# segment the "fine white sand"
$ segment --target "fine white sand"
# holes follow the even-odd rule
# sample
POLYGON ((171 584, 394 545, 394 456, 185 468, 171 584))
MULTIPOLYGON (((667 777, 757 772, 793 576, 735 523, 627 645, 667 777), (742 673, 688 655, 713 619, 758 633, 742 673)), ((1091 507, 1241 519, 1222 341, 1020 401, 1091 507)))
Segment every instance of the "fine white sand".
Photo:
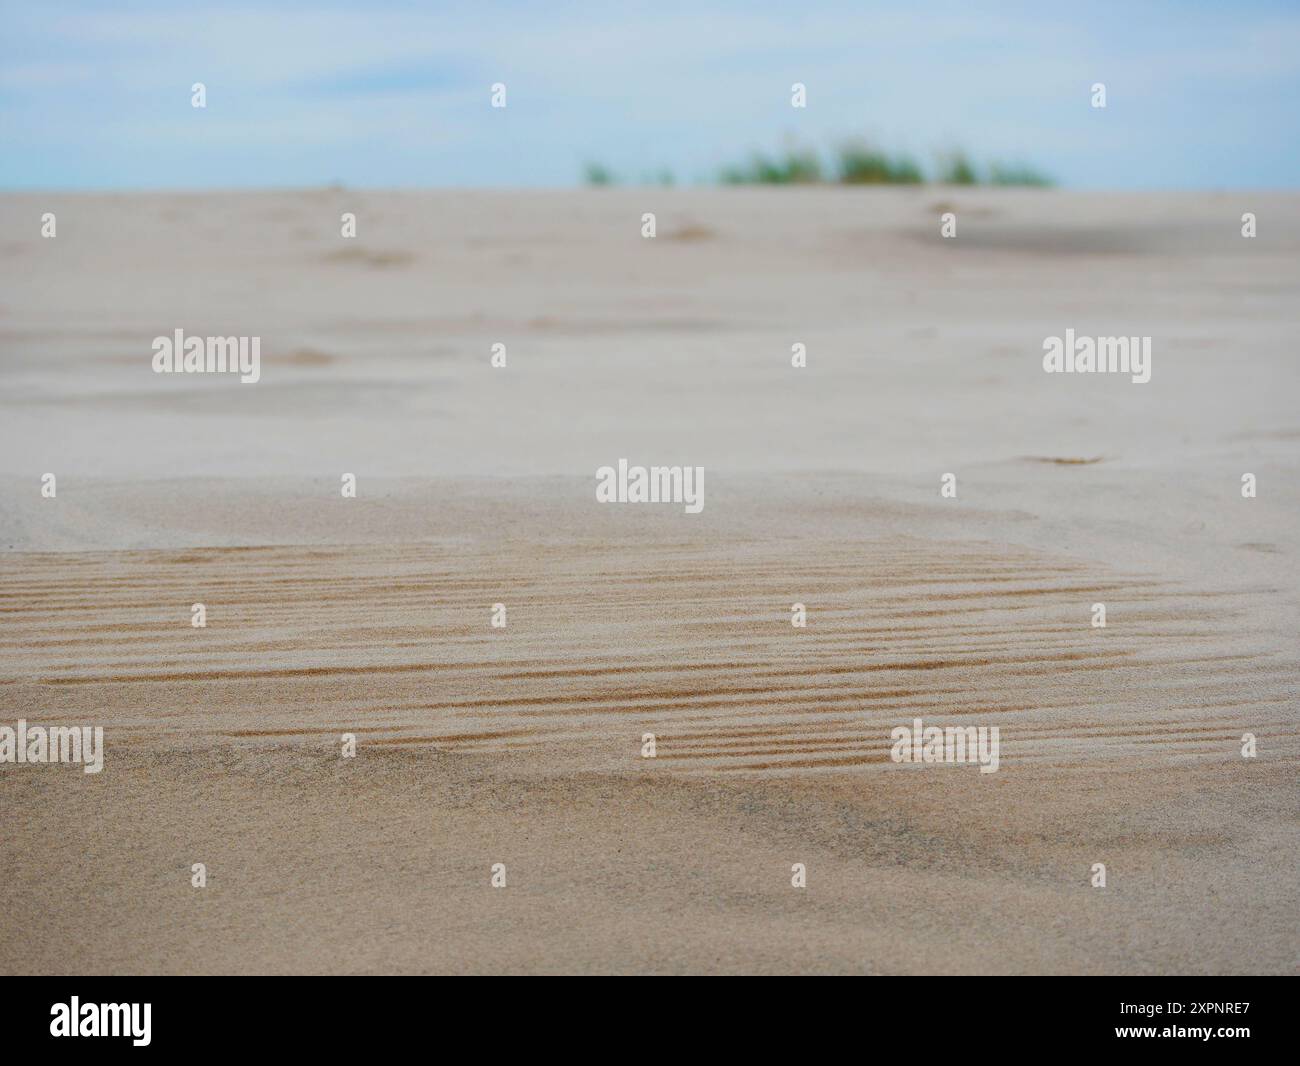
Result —
POLYGON ((0 196, 0 721, 105 726, 105 770, 0 764, 0 972, 233 972, 1297 972, 1300 439, 1300 194, 1116 194, 919 188, 149 194, 0 196), (595 468, 619 460, 705 466, 705 510, 596 503, 595 468), (175 331, 261 337, 262 381, 152 373, 151 341, 175 331), (1153 380, 1043 373, 1042 343, 1065 332, 1153 337, 1153 380), (889 731, 912 721, 1000 727, 1001 768, 891 763, 889 731), (958 214, 958 238, 939 238, 941 212, 958 214), (343 211, 358 215, 358 239, 338 236, 343 211), (1240 237, 1242 212, 1257 213, 1259 237, 1240 237), (339 758, 343 732, 359 738, 356 759, 339 758), (944 472, 958 475, 957 499, 939 497, 944 472), (39 237, 45 211, 57 213, 58 238, 39 237), (639 236, 644 211, 657 213, 658 237, 639 236), (357 475, 357 499, 340 498, 342 473, 357 475), (507 369, 489 367, 494 342, 508 346, 507 369), (806 863, 808 888, 791 888, 791 864, 806 863), (793 602, 807 605, 807 629, 789 625, 793 602), (807 345, 808 368, 789 366, 793 343, 807 345), (489 626, 492 604, 507 604, 507 628, 489 626), (657 734, 657 758, 640 758, 644 732, 657 734), (1257 475, 1258 498, 1241 498, 1244 472, 1257 475), (492 864, 506 864, 507 888, 490 887, 492 864), (207 628, 189 626, 194 602, 206 604, 207 628))

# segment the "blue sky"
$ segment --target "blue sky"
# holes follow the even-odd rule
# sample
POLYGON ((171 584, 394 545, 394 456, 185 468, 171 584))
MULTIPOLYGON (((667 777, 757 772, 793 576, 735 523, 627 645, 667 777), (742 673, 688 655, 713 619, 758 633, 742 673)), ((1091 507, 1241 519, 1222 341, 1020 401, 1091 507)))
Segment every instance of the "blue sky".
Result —
POLYGON ((931 160, 936 152, 961 145, 976 158, 1031 163, 1073 188, 1296 187, 1300 167, 1300 4, 1290 3, 919 3, 716 2, 627 4, 327 2, 73 3, 0 0, 0 188, 190 188, 305 186, 337 181, 356 186, 567 186, 579 182, 584 162, 598 160, 633 182, 668 169, 682 182, 712 179, 723 166, 792 140, 821 150, 860 137, 931 160), (1108 108, 1091 109, 1089 88, 1097 80, 1107 85, 1108 108), (200 80, 207 86, 207 109, 190 107, 190 85, 200 80), (507 84, 508 108, 488 106, 493 82, 507 84), (807 84, 808 108, 790 108, 790 85, 807 84))

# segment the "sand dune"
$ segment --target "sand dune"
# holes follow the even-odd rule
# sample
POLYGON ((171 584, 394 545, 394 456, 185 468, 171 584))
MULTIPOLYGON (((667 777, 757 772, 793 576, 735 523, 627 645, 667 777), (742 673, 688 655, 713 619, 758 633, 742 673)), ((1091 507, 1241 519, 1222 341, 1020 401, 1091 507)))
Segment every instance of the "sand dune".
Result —
POLYGON ((1110 196, 1039 192, 827 189, 499 194, 307 193, 0 198, 5 233, 36 232, 41 210, 59 212, 58 240, 9 239, 0 341, 6 387, 0 398, 0 720, 104 725, 105 771, 0 765, 0 969, 6 972, 1296 972, 1300 656, 1295 328, 1300 196, 1110 196), (1068 327, 1154 336, 1152 382, 1053 378, 1040 370, 1042 338, 1068 327), (175 329, 262 336, 264 372, 258 384, 151 373, 149 339, 175 329), (620 457, 707 467, 705 511, 596 504, 594 469, 620 457), (913 719, 1000 727, 1000 770, 891 762, 890 729, 913 719), (957 242, 937 238, 938 206, 963 219, 957 242), (635 220, 658 209, 663 241, 641 242, 635 220), (1268 220, 1252 244, 1233 221, 1249 208, 1268 220), (359 212, 358 244, 337 238, 339 211, 359 212), (487 366, 493 342, 509 345, 507 370, 487 366), (808 369, 789 368, 793 342, 808 344, 808 369), (944 471, 958 473, 958 498, 939 498, 944 471), (1258 498, 1240 498, 1241 472, 1258 475, 1258 498), (191 863, 207 863, 209 887, 190 888, 191 863), (1089 887, 1092 863, 1108 864, 1108 888, 1089 887), (357 473, 357 499, 339 497, 343 471, 357 473), (43 472, 58 472, 57 499, 40 497, 43 472), (808 889, 790 887, 793 862, 808 864, 808 889), (494 862, 508 865, 508 888, 488 886, 494 862), (357 758, 340 759, 340 734, 358 737, 357 758), (1258 736, 1259 757, 1241 758, 1243 733, 1258 736), (207 628, 190 627, 192 603, 207 605, 207 628), (1107 628, 1090 625, 1092 603, 1107 603, 1107 628), (790 626, 794 602, 808 606, 808 628, 790 626), (508 605, 506 629, 488 625, 496 602, 508 605))

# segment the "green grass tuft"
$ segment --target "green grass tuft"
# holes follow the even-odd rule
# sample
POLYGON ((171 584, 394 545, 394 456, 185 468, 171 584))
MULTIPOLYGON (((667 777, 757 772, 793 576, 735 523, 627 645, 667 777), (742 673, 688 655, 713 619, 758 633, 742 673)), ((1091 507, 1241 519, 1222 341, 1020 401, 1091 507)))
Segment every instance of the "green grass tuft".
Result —
POLYGON ((747 164, 723 169, 719 179, 725 184, 803 184, 818 183, 824 180, 821 161, 815 152, 799 149, 790 149, 780 156, 768 157, 756 152, 747 164))
MULTIPOLYGON (((725 167, 717 177, 721 183, 731 185, 780 185, 837 183, 844 185, 916 185, 931 180, 941 184, 968 186, 982 185, 1003 186, 1048 187, 1056 184, 1051 177, 1026 164, 994 162, 982 172, 961 148, 940 155, 933 177, 928 177, 916 160, 906 153, 889 153, 863 141, 853 141, 840 145, 832 169, 828 174, 817 151, 789 146, 782 152, 770 156, 756 151, 746 163, 725 167)), ((583 170, 587 185, 604 186, 617 183, 613 172, 599 163, 588 163, 583 170)), ((643 178, 643 184, 675 185, 672 171, 664 170, 655 175, 643 178)))
POLYGON ((584 178, 587 184, 593 186, 606 186, 615 184, 615 179, 613 173, 601 164, 592 162, 585 165, 584 170, 584 178))
POLYGON ((974 166, 962 150, 946 153, 941 159, 937 179, 941 184, 960 185, 978 185, 980 181, 974 166))
POLYGON ((887 153, 862 143, 849 143, 840 148, 838 158, 838 181, 843 184, 919 184, 925 179, 919 165, 911 157, 904 155, 891 156, 887 153))

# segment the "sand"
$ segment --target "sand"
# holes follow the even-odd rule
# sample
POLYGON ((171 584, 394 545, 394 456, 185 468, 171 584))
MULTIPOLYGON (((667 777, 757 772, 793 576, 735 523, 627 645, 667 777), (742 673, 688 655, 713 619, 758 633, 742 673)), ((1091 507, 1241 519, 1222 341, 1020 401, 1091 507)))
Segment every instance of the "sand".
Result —
POLYGON ((0 721, 104 726, 105 769, 0 764, 0 971, 8 973, 1297 973, 1298 858, 1300 398, 1300 193, 1126 194, 922 188, 14 195, 0 196, 0 721), (706 467, 705 510, 596 503, 595 470, 619 460, 706 467), (180 327, 189 334, 261 336, 262 381, 152 373, 151 341, 180 327), (1042 344, 1065 331, 1153 337, 1152 381, 1043 373, 1042 344), (1000 728, 1000 769, 891 762, 890 730, 913 720, 1000 728), (958 238, 939 238, 941 212, 958 214, 958 238), (358 239, 339 238, 343 211, 357 213, 358 239), (1242 212, 1258 214, 1259 237, 1240 237, 1242 212), (644 211, 658 215, 654 241, 639 236, 644 211), (45 211, 57 214, 57 238, 39 237, 45 211), (495 342, 508 346, 506 369, 488 365, 495 342), (808 367, 789 366, 793 343, 807 345, 808 367), (340 497, 342 473, 356 474, 357 498, 340 497), (1242 499, 1242 473, 1257 475, 1258 497, 1242 499), (41 498, 43 473, 57 474, 57 498, 41 498), (957 474, 957 498, 939 496, 945 472, 957 474))

